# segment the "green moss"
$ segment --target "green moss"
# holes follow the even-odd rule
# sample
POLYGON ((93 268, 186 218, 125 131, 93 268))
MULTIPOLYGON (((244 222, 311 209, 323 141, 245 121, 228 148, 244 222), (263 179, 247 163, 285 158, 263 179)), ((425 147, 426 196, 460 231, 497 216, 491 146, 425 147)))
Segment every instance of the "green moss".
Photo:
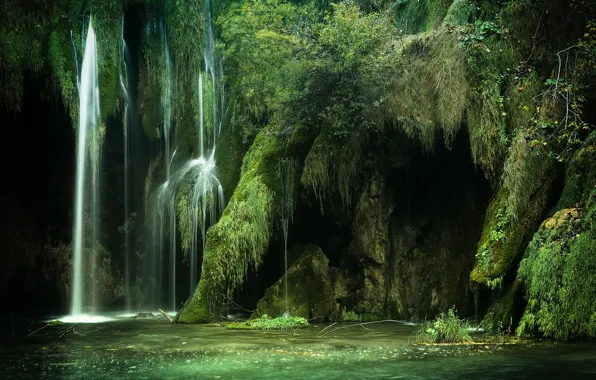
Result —
POLYGON ((596 337, 596 277, 592 276, 596 269, 596 234, 592 226, 584 219, 585 211, 580 209, 565 209, 558 212, 551 218, 546 220, 534 237, 526 252, 518 273, 519 279, 524 283, 528 304, 517 331, 518 335, 533 335, 537 333, 558 339, 564 339, 586 337, 596 337))
POLYGON ((403 68, 403 72, 399 73, 387 97, 389 112, 400 128, 406 132, 409 136, 419 138, 425 148, 431 151, 437 139, 438 133, 442 131, 447 145, 451 142, 462 123, 468 102, 469 85, 466 76, 466 62, 454 34, 441 30, 435 32, 411 38, 404 43, 403 54, 398 59, 403 68))
MULTIPOLYGON (((51 32, 51 20, 47 10, 37 4, 22 4, 16 1, 8 1, 3 3, 0 12, 0 85, 2 92, 0 96, 0 105, 9 110, 19 111, 24 94, 25 75, 29 74, 35 77, 40 74, 46 62, 47 37, 51 32)), ((43 79, 40 84, 45 85, 43 79)))
MULTIPOLYGON (((120 103, 123 98, 119 80, 119 69, 122 59, 122 44, 120 35, 122 20, 122 15, 124 10, 122 2, 118 0, 92 0, 89 5, 90 12, 93 18, 93 26, 96 34, 98 61, 98 76, 100 95, 100 107, 101 117, 104 122, 111 116, 113 116, 120 112, 120 103)), ((81 51, 81 60, 84 53, 85 52, 81 51)))
POLYGON ((482 326, 484 326, 487 331, 495 332, 506 331, 510 332, 517 320, 514 321, 514 317, 516 300, 516 294, 520 287, 519 282, 514 282, 489 308, 483 319, 482 326))
POLYGON ((473 1, 469 0, 454 0, 451 5, 448 9, 445 18, 445 24, 453 26, 462 25, 468 23, 470 19, 474 12, 475 5, 473 1))
MULTIPOLYGON (((554 167, 545 159, 539 157, 520 159, 518 168, 519 172, 513 172, 517 179, 506 180, 491 202, 487 210, 483 229, 476 256, 476 263, 471 273, 471 280, 478 283, 493 287, 502 281, 502 277, 506 275, 516 264, 532 234, 540 221, 547 203, 555 177, 554 167), (524 185, 524 178, 533 180, 529 183, 524 185)), ((515 145, 511 148, 514 150, 519 146, 515 145)), ((511 156, 516 157, 516 153, 511 156)))
POLYGON ((508 192, 506 203, 506 212, 515 219, 519 218, 527 214, 528 209, 536 206, 531 204, 535 192, 542 186, 544 186, 545 176, 551 176, 555 175, 553 161, 547 157, 546 153, 541 148, 531 148, 529 143, 526 139, 523 132, 519 131, 509 149, 508 157, 505 162, 502 185, 508 192))
POLYGON ((223 129, 218 141, 215 156, 220 181, 224 190, 226 201, 231 198, 238 183, 240 176, 242 160, 250 145, 243 143, 240 128, 234 128, 229 121, 225 121, 223 129))
POLYGON ((225 324, 228 329, 243 330, 275 330, 292 329, 305 328, 309 327, 309 323, 305 318, 299 317, 286 317, 284 316, 276 318, 271 318, 266 315, 264 315, 258 318, 251 319, 245 322, 238 322, 225 324))
POLYGON ((593 131, 590 137, 582 148, 579 149, 572 159, 567 168, 565 176, 565 184, 564 189, 558 204, 558 208, 576 207, 581 204, 595 203, 594 194, 596 191, 596 140, 596 133, 593 131))
POLYGON ((186 256, 190 250, 191 240, 191 225, 189 211, 189 201, 188 199, 190 187, 186 182, 178 186, 175 201, 175 208, 178 226, 178 231, 180 235, 180 244, 183 252, 186 256))
POLYGON ((291 256, 299 257, 295 263, 288 269, 287 275, 288 297, 286 310, 285 293, 285 276, 283 276, 270 287, 266 291, 263 297, 259 300, 254 315, 264 315, 281 316, 287 312, 292 316, 321 321, 333 319, 336 309, 336 304, 333 294, 329 273, 328 260, 318 246, 310 244, 303 246, 297 246, 291 256))
POLYGON ((76 77, 72 49, 72 44, 67 33, 65 26, 61 26, 53 31, 50 36, 49 43, 49 59, 56 88, 59 89, 63 103, 70 114, 73 125, 76 125, 78 118, 78 96, 76 86, 76 77))
POLYGON ((258 268, 268 245, 273 226, 277 202, 276 183, 277 168, 275 164, 280 158, 284 146, 279 137, 264 130, 258 135, 243 161, 241 179, 220 220, 208 233, 204 255, 201 280, 195 293, 177 316, 177 321, 187 323, 209 321, 216 312, 209 308, 211 303, 222 291, 225 286, 234 287, 242 283, 250 267, 258 268))
POLYGON ((393 7, 395 14, 395 19, 398 26, 401 29, 407 34, 413 34, 427 31, 440 26, 453 2, 453 0, 438 0, 434 1, 428 0, 398 0, 394 2, 393 7))
MULTIPOLYGON (((266 253, 279 209, 280 185, 278 175, 278 164, 283 157, 300 161, 304 158, 297 153, 293 155, 286 149, 288 137, 279 132, 279 127, 270 126, 263 129, 257 136, 243 159, 240 180, 231 198, 218 223, 208 231, 204 255, 201 280, 194 294, 187 302, 177 316, 177 322, 192 323, 209 321, 220 315, 221 301, 221 294, 225 294, 225 289, 232 289, 242 284, 249 269, 258 269, 264 254, 266 253)), ((308 148, 296 145, 292 152, 306 152, 308 148)), ((303 140, 303 144, 308 144, 308 140, 303 140)))

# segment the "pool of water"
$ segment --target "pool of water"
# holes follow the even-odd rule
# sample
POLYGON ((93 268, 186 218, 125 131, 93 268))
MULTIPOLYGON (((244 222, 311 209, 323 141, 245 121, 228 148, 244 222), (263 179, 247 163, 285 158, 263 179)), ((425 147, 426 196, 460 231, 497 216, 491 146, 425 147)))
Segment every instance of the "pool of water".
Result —
POLYGON ((134 321, 128 318, 117 318, 108 322, 47 327, 28 337, 30 332, 42 327, 45 323, 14 324, 5 322, 1 331, 0 352, 0 379, 278 379, 581 379, 596 379, 596 345, 588 343, 566 343, 538 342, 520 345, 420 346, 409 341, 415 327, 394 323, 388 323, 344 328, 325 334, 342 325, 336 325, 321 333, 326 326, 322 325, 295 331, 233 331, 214 325, 172 325, 163 318, 134 321))

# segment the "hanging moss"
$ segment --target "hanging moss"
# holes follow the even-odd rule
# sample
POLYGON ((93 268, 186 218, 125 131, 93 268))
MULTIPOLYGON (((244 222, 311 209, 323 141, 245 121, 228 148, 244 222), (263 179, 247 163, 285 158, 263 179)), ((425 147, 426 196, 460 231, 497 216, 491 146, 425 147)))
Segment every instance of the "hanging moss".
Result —
POLYGON ((396 0, 393 5, 393 9, 395 13, 395 19, 398 26, 404 33, 409 34, 421 33, 440 26, 453 2, 453 0, 396 0))
MULTIPOLYGON (((122 44, 121 39, 122 15, 124 11, 123 4, 120 0, 93 0, 89 2, 89 11, 93 19, 93 27, 96 33, 96 37, 98 60, 98 78, 100 94, 100 111, 102 120, 106 121, 108 117, 116 115, 120 110, 120 103, 123 98, 119 77, 119 69, 122 59, 122 44)), ((80 59, 83 59, 84 51, 80 51, 80 59)), ((84 31, 86 37, 87 28, 84 31)), ((85 21, 87 26, 88 20, 85 21)))
POLYGON ((47 46, 47 37, 51 28, 51 24, 47 5, 35 4, 24 4, 15 0, 9 0, 2 3, 0 10, 0 85, 2 89, 0 96, 0 105, 9 110, 19 112, 24 94, 25 75, 30 74, 37 76, 45 65, 45 53, 47 46))
POLYGON ((475 6, 474 1, 468 0, 454 0, 451 5, 448 9, 445 18, 445 24, 452 26, 463 25, 469 22, 475 10, 475 6))
POLYGON ((398 74, 388 96, 388 109, 398 126, 406 132, 409 136, 419 138, 425 148, 431 150, 435 144, 439 132, 443 133, 445 141, 449 145, 462 123, 468 102, 469 85, 466 76, 466 62, 457 42, 456 35, 442 30, 408 39, 401 47, 403 53, 399 59, 399 64, 404 70, 398 74))
POLYGON ((492 288, 501 283, 504 275, 513 269, 541 218, 544 212, 555 178, 554 164, 543 156, 531 153, 524 138, 519 136, 517 142, 512 146, 506 169, 505 179, 501 187, 487 209, 485 222, 476 257, 476 263, 471 274, 471 280, 488 286, 492 288))
POLYGON ((559 208, 579 207, 579 205, 592 204, 596 201, 595 195, 596 191, 596 171, 593 166, 596 162, 596 132, 592 132, 585 144, 575 155, 572 159, 567 169, 565 177, 565 186, 558 204, 559 208))
POLYGON ((178 231, 180 235, 180 244, 184 255, 187 256, 190 249, 192 232, 191 223, 189 212, 189 203, 188 196, 189 198, 190 187, 187 183, 183 183, 178 188, 175 197, 175 210, 176 214, 178 231))
POLYGON ((49 43, 49 59, 55 83, 55 87, 59 89, 63 103, 70 114, 73 125, 76 125, 78 118, 78 95, 76 87, 76 70, 74 66, 74 62, 72 50, 72 43, 68 37, 68 33, 65 26, 53 31, 50 36, 49 43))
POLYGON ((224 124, 221 134, 217 143, 217 148, 215 152, 215 157, 217 164, 220 182, 224 190, 226 201, 231 198, 238 183, 240 176, 242 160, 249 146, 243 142, 240 129, 229 120, 224 120, 224 124))
POLYGON ((483 319, 482 325, 489 331, 499 332, 504 331, 510 332, 513 327, 513 316, 512 318, 513 311, 512 309, 515 302, 515 296, 518 283, 514 283, 499 299, 490 306, 483 319))
POLYGON ((541 334, 558 339, 565 339, 587 337, 596 337, 596 279, 593 274, 596 270, 596 181, 596 133, 592 132, 583 147, 576 152, 567 169, 563 193, 559 201, 558 207, 565 207, 550 218, 544 221, 528 247, 519 268, 518 277, 524 284, 528 304, 517 331, 518 335, 530 335, 541 334))

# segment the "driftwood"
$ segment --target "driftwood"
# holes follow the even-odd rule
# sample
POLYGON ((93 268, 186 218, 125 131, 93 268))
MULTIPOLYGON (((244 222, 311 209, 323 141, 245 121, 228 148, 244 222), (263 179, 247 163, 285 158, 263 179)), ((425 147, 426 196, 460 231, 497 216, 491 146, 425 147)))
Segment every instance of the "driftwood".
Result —
POLYGON ((165 310, 159 309, 160 313, 165 317, 172 323, 173 323, 173 319, 164 311, 165 310))
POLYGON ((319 337, 323 337, 329 334, 339 330, 356 326, 359 326, 366 330, 372 330, 364 326, 367 325, 372 324, 389 322, 396 323, 403 323, 402 321, 392 320, 382 320, 378 321, 375 321, 351 324, 338 327, 325 333, 324 332, 336 324, 337 324, 337 322, 327 327, 320 332, 315 336, 319 337))

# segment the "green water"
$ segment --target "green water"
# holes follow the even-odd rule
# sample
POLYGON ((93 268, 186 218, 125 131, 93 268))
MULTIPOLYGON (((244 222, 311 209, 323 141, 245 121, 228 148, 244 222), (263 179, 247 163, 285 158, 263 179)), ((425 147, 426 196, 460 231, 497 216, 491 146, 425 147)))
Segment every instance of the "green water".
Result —
POLYGON ((408 342, 414 327, 395 324, 370 325, 370 331, 358 326, 342 329, 322 337, 316 335, 326 326, 317 326, 303 330, 278 332, 234 331, 217 326, 173 325, 162 319, 140 321, 119 321, 96 324, 76 325, 73 332, 60 336, 69 325, 47 328, 30 337, 26 333, 44 325, 19 326, 3 332, 0 348, 0 378, 5 379, 285 379, 585 379, 596 379, 596 345, 587 343, 559 344, 548 342, 540 342, 518 346, 417 346, 408 342))

